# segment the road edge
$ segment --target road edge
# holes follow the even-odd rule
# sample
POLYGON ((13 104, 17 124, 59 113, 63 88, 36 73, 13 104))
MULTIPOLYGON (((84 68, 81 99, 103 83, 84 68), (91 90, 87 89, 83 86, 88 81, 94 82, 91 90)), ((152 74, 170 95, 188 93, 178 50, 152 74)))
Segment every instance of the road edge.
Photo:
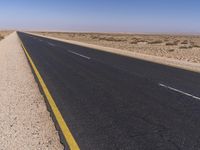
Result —
POLYGON ((56 104, 47 87, 38 70, 29 54, 22 41, 18 34, 17 32, 17 34, 19 39, 21 43, 21 46, 24 51, 26 57, 33 73, 35 78, 36 79, 39 86, 41 92, 45 98, 47 106, 47 107, 50 111, 53 116, 52 117, 53 120, 57 129, 58 127, 61 134, 60 136, 61 140, 61 143, 64 144, 66 150, 67 146, 70 150, 80 150, 80 149, 67 124, 64 120, 56 104))

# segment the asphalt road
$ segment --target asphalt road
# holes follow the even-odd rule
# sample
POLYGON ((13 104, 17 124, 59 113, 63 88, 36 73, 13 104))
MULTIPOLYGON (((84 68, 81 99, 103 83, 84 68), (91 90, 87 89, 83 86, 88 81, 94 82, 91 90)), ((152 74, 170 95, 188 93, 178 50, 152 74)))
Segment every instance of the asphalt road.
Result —
POLYGON ((84 150, 115 150, 119 149, 128 150, 200 150, 200 74, 149 62, 117 55, 79 46, 23 33, 18 33, 30 55, 51 93, 61 113, 68 125, 80 148, 84 150))

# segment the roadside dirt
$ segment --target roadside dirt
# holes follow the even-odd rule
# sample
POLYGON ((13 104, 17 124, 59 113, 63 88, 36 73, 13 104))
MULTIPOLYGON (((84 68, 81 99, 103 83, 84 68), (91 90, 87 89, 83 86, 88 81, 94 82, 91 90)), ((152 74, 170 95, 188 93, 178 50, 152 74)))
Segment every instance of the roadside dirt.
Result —
POLYGON ((2 40, 3 39, 11 33, 14 31, 0 31, 0 40, 2 40))
POLYGON ((60 142, 58 134, 56 130, 53 122, 48 111, 42 95, 39 90, 37 83, 36 83, 24 53, 21 47, 20 42, 18 38, 16 33, 14 32, 1 41, 0 42, 0 123, 0 149, 3 150, 41 150, 62 150, 64 149, 60 142))

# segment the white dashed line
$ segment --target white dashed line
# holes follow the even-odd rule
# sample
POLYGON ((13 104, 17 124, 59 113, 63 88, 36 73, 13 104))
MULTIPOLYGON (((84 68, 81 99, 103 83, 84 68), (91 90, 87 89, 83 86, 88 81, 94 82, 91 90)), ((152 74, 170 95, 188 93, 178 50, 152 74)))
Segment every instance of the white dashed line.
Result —
POLYGON ((54 47, 55 45, 55 44, 48 42, 49 45, 54 47))
POLYGON ((193 98, 199 100, 200 100, 200 97, 195 96, 191 94, 177 89, 163 84, 159 83, 158 85, 160 86, 168 89, 182 94, 193 98))
POLYGON ((92 59, 89 57, 78 53, 68 50, 68 52, 72 53, 79 56, 87 59, 92 59))

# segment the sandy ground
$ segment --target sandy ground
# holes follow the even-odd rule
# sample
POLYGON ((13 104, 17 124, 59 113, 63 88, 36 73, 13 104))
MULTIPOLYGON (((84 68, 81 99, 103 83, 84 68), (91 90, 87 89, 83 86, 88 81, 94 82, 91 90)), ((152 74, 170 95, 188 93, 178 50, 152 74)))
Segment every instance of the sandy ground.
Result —
POLYGON ((20 45, 19 40, 16 33, 12 33, 0 42, 0 123, 0 149, 3 150, 55 150, 63 149, 63 147, 60 143, 59 137, 49 113, 47 110, 43 97, 40 93, 38 87, 37 83, 36 83, 23 51, 20 45))
POLYGON ((2 40, 3 39, 11 33, 14 31, 1 31, 0 29, 0 40, 2 40))
POLYGON ((141 59, 162 64, 180 68, 196 72, 200 72, 200 36, 194 36, 172 35, 143 35, 125 34, 91 33, 79 33, 45 32, 32 32, 33 34, 40 35, 50 38, 70 43, 93 48, 122 55, 141 59))

